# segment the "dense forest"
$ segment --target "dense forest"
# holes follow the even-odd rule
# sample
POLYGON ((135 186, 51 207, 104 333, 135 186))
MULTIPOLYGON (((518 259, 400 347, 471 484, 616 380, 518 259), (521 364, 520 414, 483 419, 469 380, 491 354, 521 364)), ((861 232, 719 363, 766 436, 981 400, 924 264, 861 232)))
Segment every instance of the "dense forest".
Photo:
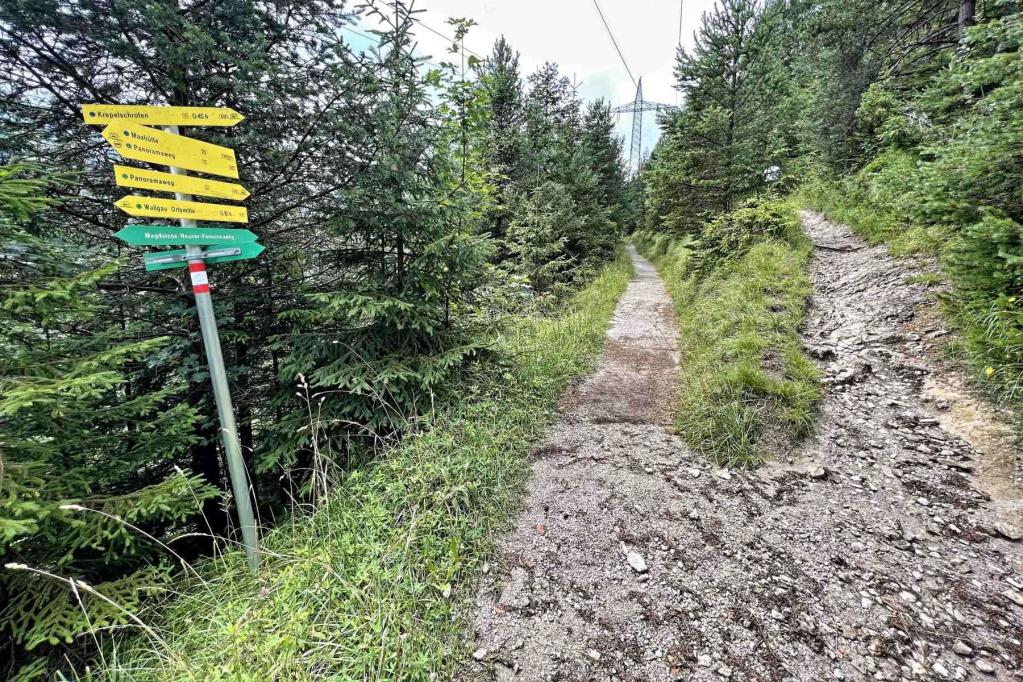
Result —
POLYGON ((994 397, 1019 405, 1023 358, 1019 313, 1023 164, 1021 9, 1014 0, 722 0, 701 22, 693 50, 677 50, 674 74, 683 104, 660 114, 662 138, 636 177, 627 177, 609 102, 583 102, 554 62, 522 74, 514 46, 501 38, 483 60, 463 50, 473 21, 451 20, 452 51, 424 58, 415 51, 419 15, 400 3, 226 0, 211 3, 1 0, 0 5, 0 532, 6 570, 0 571, 0 634, 6 675, 32 679, 102 661, 149 675, 185 651, 224 678, 264 657, 281 656, 281 679, 303 667, 352 677, 424 677, 455 655, 426 630, 452 628, 451 588, 476 574, 488 530, 515 489, 517 445, 472 431, 506 430, 508 438, 530 438, 571 378, 588 368, 623 277, 620 246, 628 236, 664 270, 674 294, 686 298, 694 357, 682 397, 705 407, 679 417, 688 441, 732 464, 755 460, 759 420, 779 419, 796 436, 809 432, 818 379, 795 336, 808 293, 803 274, 809 251, 791 217, 793 205, 821 208, 897 253, 937 256, 950 287, 944 303, 962 341, 959 350, 994 397), (244 588, 213 402, 189 285, 177 271, 147 273, 137 255, 112 237, 125 224, 110 168, 117 155, 81 117, 83 103, 231 106, 246 116, 234 129, 190 129, 187 134, 236 149, 252 228, 267 248, 260 258, 211 270, 243 449, 262 526, 272 529, 270 570, 287 576, 293 594, 323 589, 320 552, 344 554, 325 602, 345 613, 326 626, 278 591, 245 626, 211 617, 203 634, 187 634, 197 612, 220 602, 243 611, 266 595, 259 584, 244 588), (734 281, 762 282, 762 307, 782 306, 784 320, 764 314, 740 332, 741 357, 720 355, 736 325, 722 295, 734 281), (168 632, 131 638, 117 630, 151 608, 166 615, 168 632), (767 344, 782 348, 787 379, 771 383, 758 373, 767 344), (300 642, 320 639, 329 631, 351 651, 321 651, 306 663, 300 642), (353 49, 350 30, 362 19, 380 24, 372 49, 353 49), (221 629, 240 649, 222 669, 215 664, 221 629), (259 618, 286 621, 271 642, 259 643, 259 618), (709 364, 738 368, 709 382, 694 376, 709 364), (407 565, 393 558, 413 546, 423 558, 407 565), (387 579, 368 578, 360 548, 387 579), (212 571, 236 576, 211 588, 212 571), (158 639, 160 654, 138 653, 158 639), (176 598, 196 588, 204 599, 176 598))

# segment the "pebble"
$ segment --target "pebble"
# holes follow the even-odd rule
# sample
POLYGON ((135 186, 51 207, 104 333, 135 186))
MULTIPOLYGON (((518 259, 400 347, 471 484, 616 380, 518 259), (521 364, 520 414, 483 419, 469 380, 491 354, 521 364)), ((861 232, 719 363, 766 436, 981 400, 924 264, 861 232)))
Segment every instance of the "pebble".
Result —
POLYGON ((985 659, 976 659, 975 664, 976 668, 981 672, 987 674, 993 674, 995 670, 994 666, 990 662, 985 659))
POLYGON ((480 648, 472 653, 472 658, 478 661, 481 661, 486 658, 488 654, 488 650, 485 648, 480 648))
POLYGON ((995 531, 1006 539, 1014 541, 1020 541, 1023 537, 1023 530, 1014 525, 1004 521, 998 521, 993 526, 995 531))
POLYGON ((1019 606, 1023 606, 1023 593, 1013 590, 1009 589, 1002 592, 1003 596, 1007 597, 1009 599, 1019 606))
POLYGON ((914 593, 907 591, 901 591, 900 594, 900 598, 904 601, 910 603, 915 603, 918 598, 914 593))
POLYGON ((955 653, 964 656, 968 656, 973 653, 973 649, 961 640, 956 640, 952 648, 955 653))
POLYGON ((644 558, 637 552, 631 549, 627 554, 627 561, 631 568, 638 573, 642 574, 647 572, 648 568, 644 558))
POLYGON ((698 664, 702 667, 709 667, 713 664, 713 660, 709 654, 700 654, 697 660, 698 664))

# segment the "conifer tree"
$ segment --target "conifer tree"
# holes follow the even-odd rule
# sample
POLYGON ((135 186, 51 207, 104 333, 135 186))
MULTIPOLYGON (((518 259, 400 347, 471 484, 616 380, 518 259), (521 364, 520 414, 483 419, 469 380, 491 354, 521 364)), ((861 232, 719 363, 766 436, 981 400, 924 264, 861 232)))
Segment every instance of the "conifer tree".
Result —
POLYGON ((502 36, 495 44, 491 56, 481 65, 480 84, 488 108, 486 132, 481 144, 496 190, 493 214, 488 226, 495 239, 504 239, 511 208, 509 203, 512 185, 523 177, 524 139, 525 114, 522 83, 519 71, 519 56, 502 36))
POLYGON ((615 124, 609 103, 603 100, 595 100, 588 105, 583 125, 582 144, 588 165, 597 176, 596 200, 611 210, 613 219, 623 225, 628 218, 625 209, 625 180, 622 153, 622 140, 616 135, 615 124))
POLYGON ((724 0, 704 15, 692 53, 680 48, 674 74, 685 99, 684 108, 667 123, 664 141, 647 175, 649 213, 654 221, 663 221, 671 230, 684 231, 697 229, 702 221, 716 213, 729 210, 761 186, 763 170, 771 163, 771 125, 768 102, 775 93, 781 75, 775 53, 774 26, 778 11, 772 6, 763 11, 758 0, 724 0))
POLYGON ((129 381, 134 367, 166 348, 167 338, 149 338, 136 326, 108 327, 96 314, 103 309, 103 296, 96 286, 114 273, 119 265, 96 251, 63 241, 38 216, 53 202, 43 192, 55 182, 30 165, 0 166, 0 394, 0 547, 4 563, 25 567, 0 572, 0 591, 4 596, 0 622, 16 646, 27 649, 70 643, 84 629, 126 622, 124 611, 79 589, 84 609, 66 583, 30 572, 39 571, 86 582, 127 610, 136 607, 142 596, 159 590, 170 573, 169 557, 149 537, 166 539, 170 531, 183 528, 203 499, 214 498, 215 490, 175 468, 177 460, 193 443, 197 414, 184 398, 185 382, 177 380, 150 391, 129 381))

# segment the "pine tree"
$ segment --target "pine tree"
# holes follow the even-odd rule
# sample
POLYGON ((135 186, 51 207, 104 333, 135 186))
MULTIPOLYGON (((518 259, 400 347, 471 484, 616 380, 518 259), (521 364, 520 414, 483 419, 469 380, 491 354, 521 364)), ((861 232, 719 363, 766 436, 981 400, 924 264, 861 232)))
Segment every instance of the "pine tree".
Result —
POLYGON ((603 100, 596 100, 588 105, 583 125, 582 144, 588 165, 597 176, 596 200, 604 206, 610 209, 615 220, 624 226, 628 218, 625 203, 625 180, 622 153, 622 140, 616 134, 615 123, 609 104, 603 100))
POLYGON ((526 105, 527 164, 525 181, 538 185, 548 178, 564 180, 566 167, 579 133, 580 104, 573 91, 570 81, 559 72, 556 64, 546 63, 528 77, 529 87, 526 105))
MULTIPOLYGON (((276 405, 291 406, 268 429, 269 448, 259 466, 268 471, 280 466, 301 471, 313 468, 308 409, 298 409, 308 396, 295 397, 293 379, 301 377, 315 408, 314 421, 321 425, 319 451, 341 461, 382 435, 394 434, 432 404, 432 391, 479 346, 469 335, 474 290, 481 280, 487 247, 472 216, 478 212, 467 175, 459 132, 453 137, 439 124, 427 89, 436 76, 423 74, 411 52, 411 20, 406 14, 382 36, 382 46, 388 50, 379 71, 371 76, 382 95, 380 105, 367 112, 375 135, 374 161, 353 177, 346 193, 348 206, 320 226, 323 243, 306 267, 311 274, 305 299, 280 315, 288 329, 271 341, 281 355, 282 390, 273 398, 276 405)), ((461 126, 470 103, 455 102, 454 118, 461 126)))

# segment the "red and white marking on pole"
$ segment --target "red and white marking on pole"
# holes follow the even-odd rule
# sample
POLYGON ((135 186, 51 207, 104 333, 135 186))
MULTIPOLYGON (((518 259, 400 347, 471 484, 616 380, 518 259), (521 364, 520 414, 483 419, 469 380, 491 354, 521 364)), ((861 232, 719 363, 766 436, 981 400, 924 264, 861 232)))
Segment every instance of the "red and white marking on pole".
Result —
POLYGON ((197 262, 193 261, 188 264, 193 291, 194 295, 205 294, 209 294, 210 292, 206 267, 205 263, 201 261, 197 262))

